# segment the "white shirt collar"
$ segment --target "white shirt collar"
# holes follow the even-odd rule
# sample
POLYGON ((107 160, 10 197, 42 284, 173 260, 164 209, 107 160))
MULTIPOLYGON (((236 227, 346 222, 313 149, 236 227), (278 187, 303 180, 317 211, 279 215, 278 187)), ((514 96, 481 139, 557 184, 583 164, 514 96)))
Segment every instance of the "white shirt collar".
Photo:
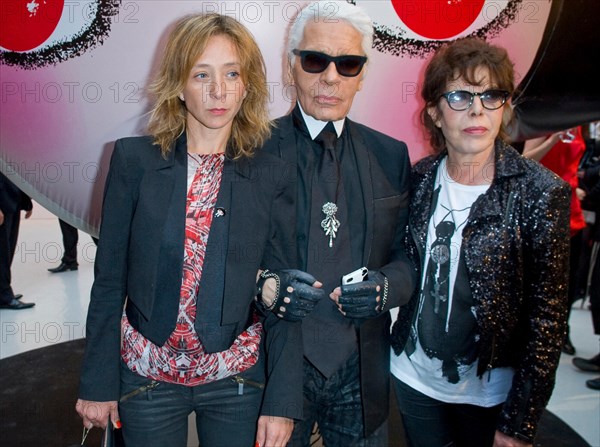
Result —
MULTIPOLYGON (((307 127, 311 137, 314 140, 317 136, 323 129, 327 125, 328 121, 323 121, 317 120, 311 116, 306 114, 298 101, 298 105, 307 127)), ((341 136, 345 122, 345 118, 337 121, 333 121, 334 128, 335 128, 338 138, 341 136)))

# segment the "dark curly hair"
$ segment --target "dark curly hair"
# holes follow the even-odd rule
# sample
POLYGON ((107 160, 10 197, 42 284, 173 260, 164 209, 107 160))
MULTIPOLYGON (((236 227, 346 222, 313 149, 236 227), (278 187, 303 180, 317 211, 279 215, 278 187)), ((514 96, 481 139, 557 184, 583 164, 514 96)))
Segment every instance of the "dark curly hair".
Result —
MULTIPOLYGON (((481 80, 476 78, 475 74, 478 68, 487 68, 490 77, 489 82, 493 83, 495 88, 506 90, 512 94, 515 88, 514 83, 514 66, 505 49, 491 44, 482 39, 469 37, 456 40, 442 46, 436 51, 426 67, 421 94, 425 104, 421 111, 421 122, 430 136, 430 144, 437 154, 445 148, 445 139, 441 129, 435 125, 433 118, 428 114, 428 109, 435 108, 439 111, 439 103, 442 94, 446 92, 449 84, 459 79, 463 80, 473 85, 480 85, 481 80)), ((499 137, 508 143, 508 136, 507 127, 513 118, 512 109, 508 104, 503 111, 504 115, 499 137)))

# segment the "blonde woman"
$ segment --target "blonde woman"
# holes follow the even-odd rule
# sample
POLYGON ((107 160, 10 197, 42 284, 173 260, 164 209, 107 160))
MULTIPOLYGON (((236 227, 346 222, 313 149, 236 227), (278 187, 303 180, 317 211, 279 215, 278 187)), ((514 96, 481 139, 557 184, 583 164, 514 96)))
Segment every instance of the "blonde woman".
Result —
POLYGON ((87 346, 83 363, 77 408, 85 427, 105 427, 109 419, 121 427, 127 446, 187 446, 188 416, 195 411, 199 441, 204 446, 286 445, 295 419, 300 417, 302 398, 292 384, 301 381, 301 352, 287 344, 298 339, 298 326, 273 316, 261 316, 253 309, 257 274, 263 268, 286 268, 285 248, 291 243, 287 232, 294 226, 289 209, 293 203, 281 162, 257 150, 270 133, 267 109, 268 96, 263 58, 251 34, 237 20, 216 14, 187 16, 177 23, 169 38, 158 77, 153 86, 156 102, 149 125, 150 136, 117 140, 106 186, 94 281, 87 321, 87 346))

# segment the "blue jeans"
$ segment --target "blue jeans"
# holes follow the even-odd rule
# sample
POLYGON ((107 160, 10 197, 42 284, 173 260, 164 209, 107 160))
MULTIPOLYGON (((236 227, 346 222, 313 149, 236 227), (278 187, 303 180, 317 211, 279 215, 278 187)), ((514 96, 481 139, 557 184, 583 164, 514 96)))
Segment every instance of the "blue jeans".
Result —
POLYGON ((293 434, 288 447, 310 447, 311 432, 316 421, 325 447, 384 447, 388 445, 387 421, 368 438, 364 438, 364 430, 361 395, 360 390, 360 368, 358 352, 355 352, 343 367, 327 379, 313 366, 305 358, 304 365, 304 405, 303 409, 304 419, 295 423, 293 434))
MULTIPOLYGON (((260 388, 247 385, 243 387, 241 395, 238 383, 229 378, 193 387, 153 381, 130 371, 123 363, 121 369, 121 401, 119 405, 120 417, 123 425, 122 432, 126 447, 186 447, 188 434, 188 416, 195 410, 198 436, 201 446, 238 447, 254 447, 257 423, 263 392, 260 388)), ((264 384, 264 374, 261 359, 256 365, 238 376, 264 384)))
POLYGON ((392 376, 396 396, 409 447, 492 447, 497 424, 502 405, 487 408, 474 405, 447 403, 431 398, 419 392, 392 376))

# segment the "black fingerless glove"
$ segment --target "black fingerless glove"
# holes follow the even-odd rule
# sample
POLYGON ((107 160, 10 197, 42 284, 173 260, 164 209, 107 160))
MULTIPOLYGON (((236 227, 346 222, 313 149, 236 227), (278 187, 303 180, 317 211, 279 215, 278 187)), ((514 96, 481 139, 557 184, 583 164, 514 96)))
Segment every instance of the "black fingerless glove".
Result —
POLYGON ((368 270, 367 279, 361 282, 350 284, 343 284, 341 287, 341 295, 338 300, 342 310, 346 317, 359 319, 376 317, 384 311, 388 296, 389 288, 387 278, 380 272, 368 270))
POLYGON ((272 271, 264 270, 259 276, 257 283, 257 302, 259 307, 266 311, 270 311, 274 313, 280 318, 290 321, 300 321, 313 310, 318 301, 326 297, 327 293, 323 290, 312 286, 316 279, 308 273, 293 269, 272 271), (267 278, 274 278, 277 284, 274 301, 268 306, 263 302, 262 295, 262 289, 267 278))

